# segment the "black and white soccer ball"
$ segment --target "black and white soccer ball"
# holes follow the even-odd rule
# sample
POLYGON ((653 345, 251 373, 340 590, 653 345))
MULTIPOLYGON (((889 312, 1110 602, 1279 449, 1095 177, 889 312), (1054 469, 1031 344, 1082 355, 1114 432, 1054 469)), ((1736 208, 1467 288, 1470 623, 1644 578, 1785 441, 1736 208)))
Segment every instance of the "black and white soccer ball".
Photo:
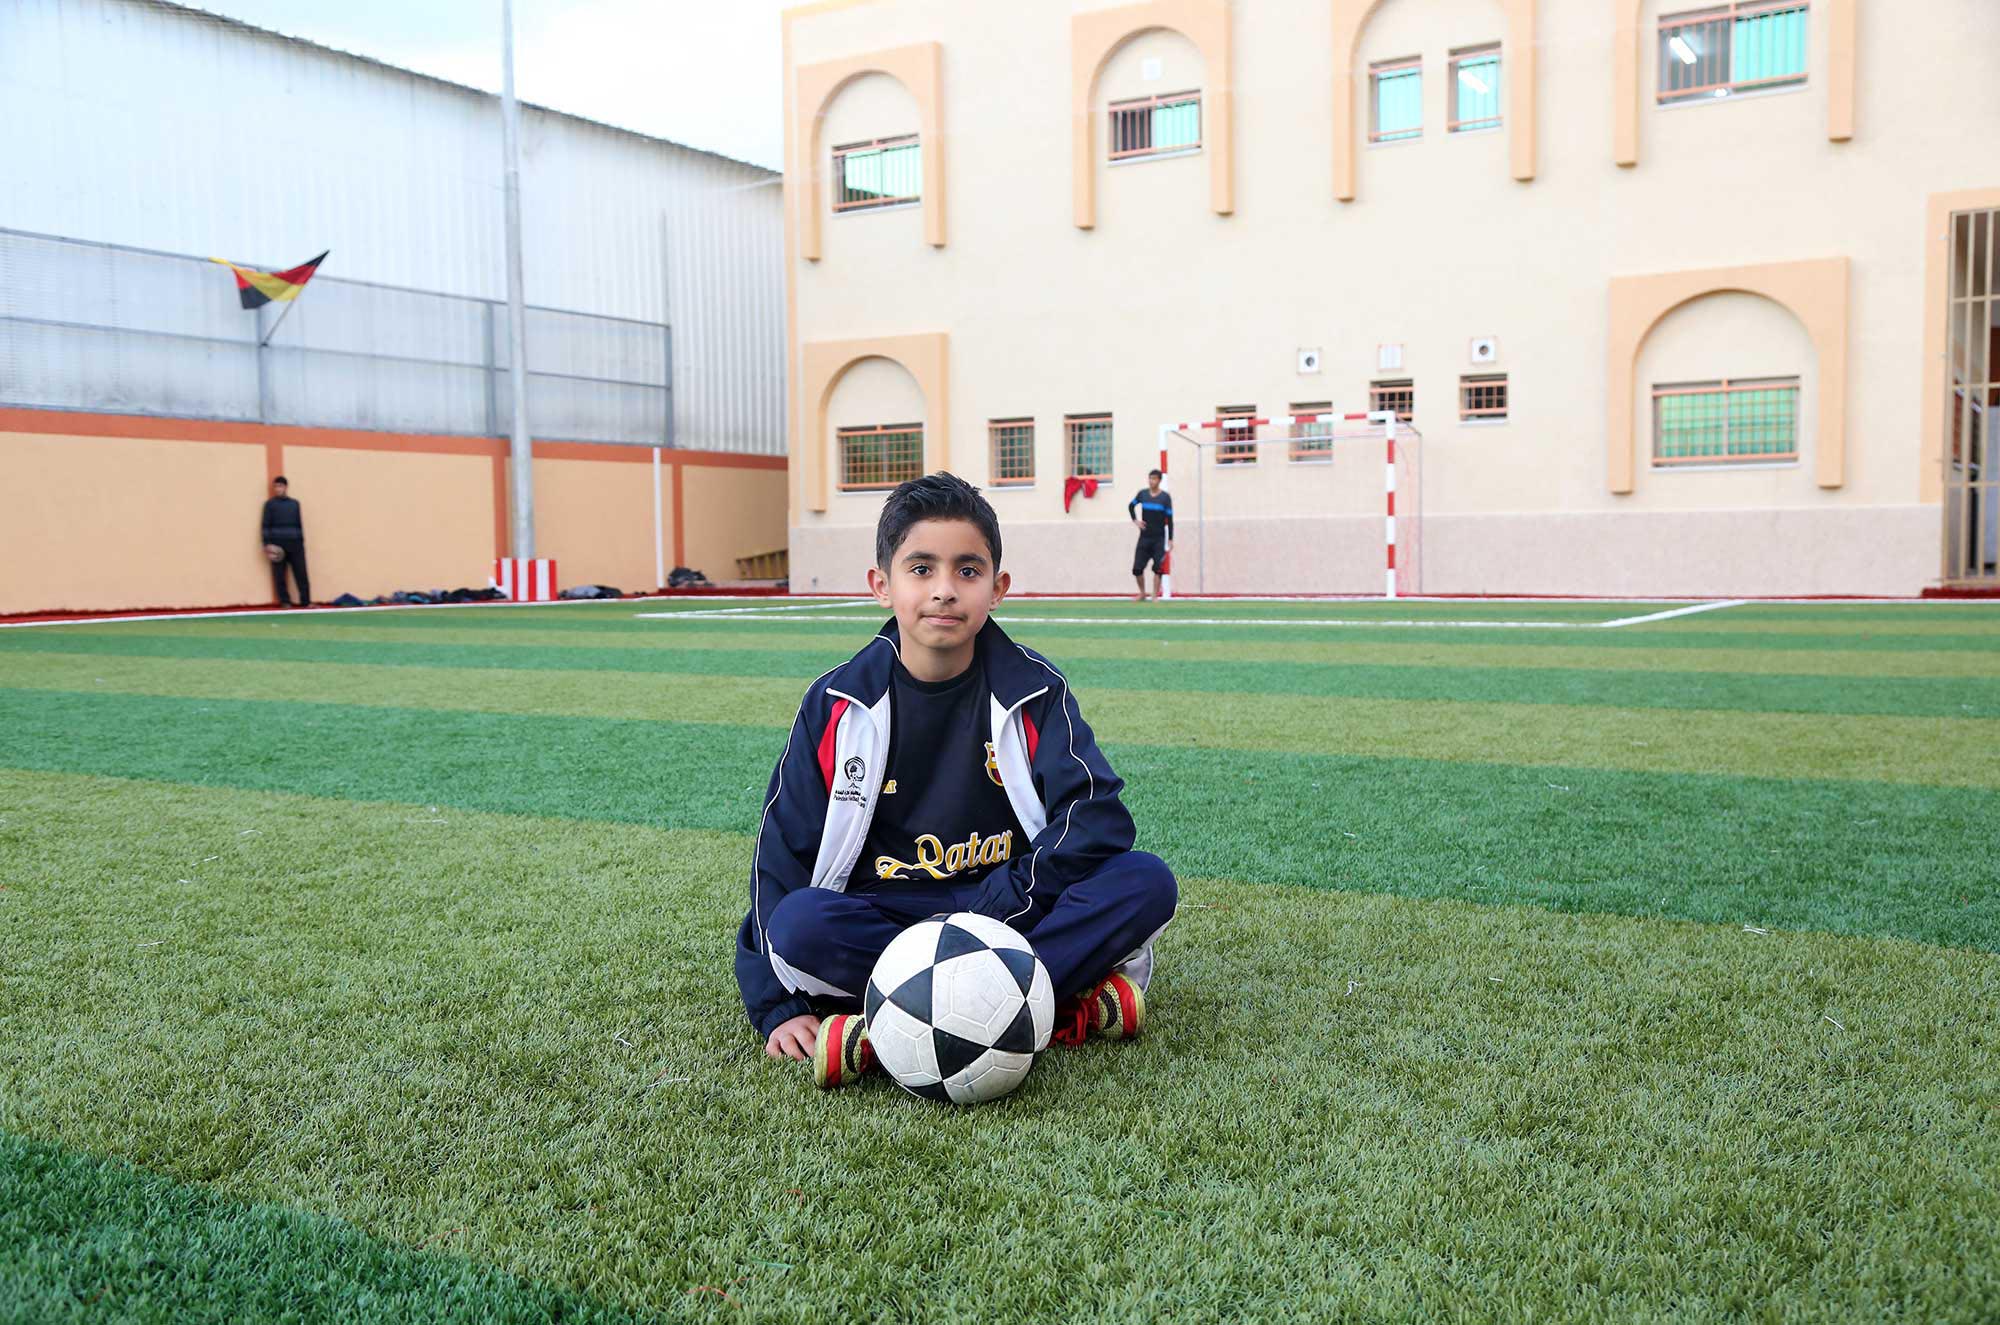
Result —
POLYGON ((967 1104, 1000 1098, 1019 1086, 1053 1033, 1055 1004, 1051 979, 1026 938, 1006 924, 978 914, 963 912, 919 922, 900 933, 881 954, 868 982, 864 1007, 868 1038, 877 1059, 904 1088, 927 1099, 967 1104))

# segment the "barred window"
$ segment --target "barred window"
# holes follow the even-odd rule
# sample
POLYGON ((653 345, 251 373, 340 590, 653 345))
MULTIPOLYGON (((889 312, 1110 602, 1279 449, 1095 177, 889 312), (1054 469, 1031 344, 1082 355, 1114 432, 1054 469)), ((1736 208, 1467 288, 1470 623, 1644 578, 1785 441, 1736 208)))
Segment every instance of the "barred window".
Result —
POLYGON ((1486 374, 1460 377, 1460 421, 1504 421, 1508 414, 1508 380, 1506 374, 1486 374))
POLYGON ((1217 465, 1255 464, 1258 456, 1258 447, 1255 437, 1256 406, 1252 405, 1228 405, 1218 407, 1216 416, 1221 425, 1218 434, 1217 465))
POLYGON ((1806 79, 1809 5, 1800 1, 1741 0, 1712 8, 1660 17, 1658 31, 1658 102, 1662 104, 1727 97, 1734 93, 1802 84, 1806 79))
POLYGON ((1796 461, 1799 378, 1787 377, 1655 385, 1654 390, 1654 464, 1656 468, 1684 464, 1752 464, 1796 461))
POLYGON ((1447 130, 1454 133, 1498 127, 1501 123, 1500 96, 1500 48, 1497 43, 1454 52, 1451 59, 1451 109, 1447 130))
POLYGON ((914 134, 836 147, 833 154, 834 172, 837 183, 834 205, 835 212, 851 211, 916 202, 921 199, 921 154, 917 135, 914 134))
POLYGON ((1066 448, 1069 476, 1109 481, 1112 476, 1113 448, 1113 422, 1110 413, 1065 415, 1066 448))
POLYGON ((1419 138, 1422 131, 1422 78, 1420 56, 1380 62, 1370 66, 1371 102, 1371 142, 1387 142, 1419 138))
POLYGON ((1370 384, 1369 412, 1393 410, 1399 422, 1410 422, 1413 416, 1414 400, 1413 381, 1408 379, 1378 381, 1370 384))
POLYGON ((1194 150, 1201 146, 1201 93, 1197 90, 1117 102, 1109 106, 1111 128, 1109 157, 1113 161, 1194 150))
POLYGON ((878 427, 842 428, 838 430, 838 444, 840 452, 840 490, 847 491, 886 489, 921 475, 923 460, 923 428, 919 422, 878 427))
POLYGON ((990 480, 993 486, 1020 486, 1032 484, 1034 480, 1034 423, 1031 417, 989 420, 990 480))
POLYGON ((1295 418, 1289 425, 1289 459, 1293 461, 1331 461, 1333 422, 1330 416, 1333 408, 1331 401, 1293 402, 1289 412, 1294 416, 1319 416, 1309 421, 1301 422, 1295 418))

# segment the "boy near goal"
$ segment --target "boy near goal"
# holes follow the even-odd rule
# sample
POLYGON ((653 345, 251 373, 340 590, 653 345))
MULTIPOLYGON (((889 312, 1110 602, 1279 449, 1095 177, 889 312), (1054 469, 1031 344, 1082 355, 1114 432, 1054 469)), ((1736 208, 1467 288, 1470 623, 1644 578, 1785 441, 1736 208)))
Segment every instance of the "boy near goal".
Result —
POLYGON ((1135 601, 1145 601, 1147 597, 1144 571, 1150 562, 1154 573, 1153 596, 1159 598, 1162 588, 1161 564, 1166 556, 1173 529, 1172 497, 1162 486, 1163 475, 1159 469, 1149 471, 1147 487, 1139 491, 1128 504, 1128 513, 1140 530, 1134 556, 1133 572, 1137 586, 1135 601))

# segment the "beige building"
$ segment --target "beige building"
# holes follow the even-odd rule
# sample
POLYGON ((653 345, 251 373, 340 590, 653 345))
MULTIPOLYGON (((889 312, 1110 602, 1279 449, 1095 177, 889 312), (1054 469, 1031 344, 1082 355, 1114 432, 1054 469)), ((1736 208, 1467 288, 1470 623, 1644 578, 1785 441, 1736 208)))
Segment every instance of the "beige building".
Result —
POLYGON ((1271 420, 1245 448, 1167 442, 1179 525, 1174 567, 1183 592, 1381 592, 1383 444, 1285 424, 1286 414, 1407 409, 1399 535, 1427 593, 1896 594, 1993 577, 1996 475, 1984 451, 2000 338, 1994 255, 2000 248, 2000 7, 1987 0, 1826 0, 1698 6, 1675 0, 1172 0, 1131 4, 837 0, 790 11, 786 31, 791 568, 794 590, 859 590, 885 485, 923 469, 950 468, 987 488, 1001 516, 1017 587, 1055 592, 1130 588, 1128 500, 1161 455, 1161 426, 1243 412, 1271 420), (1064 501, 1070 476, 1102 477, 1106 490, 1064 501))

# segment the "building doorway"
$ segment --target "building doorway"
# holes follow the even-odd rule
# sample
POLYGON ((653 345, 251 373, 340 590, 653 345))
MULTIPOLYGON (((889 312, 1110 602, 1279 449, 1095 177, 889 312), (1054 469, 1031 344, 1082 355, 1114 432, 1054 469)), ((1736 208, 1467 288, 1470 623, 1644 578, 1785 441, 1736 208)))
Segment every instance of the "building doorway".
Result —
POLYGON ((2000 587, 2000 446, 1994 439, 1995 408, 2000 405, 2000 282, 1995 260, 2000 258, 2000 208, 1955 213, 1951 218, 1945 468, 1944 582, 1969 587, 2000 587))

